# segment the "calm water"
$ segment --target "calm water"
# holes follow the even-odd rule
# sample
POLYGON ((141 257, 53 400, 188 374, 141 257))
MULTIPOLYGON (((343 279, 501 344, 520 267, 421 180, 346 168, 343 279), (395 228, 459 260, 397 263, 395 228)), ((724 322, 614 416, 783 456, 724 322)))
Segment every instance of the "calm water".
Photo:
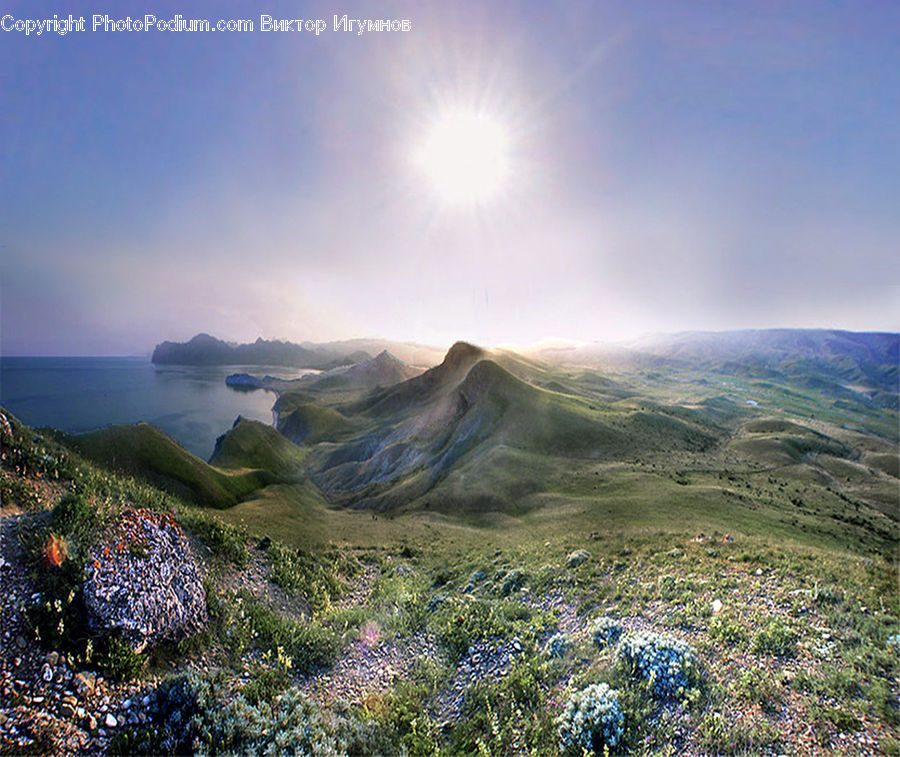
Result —
POLYGON ((231 426, 238 415, 268 423, 272 422, 272 409, 276 396, 264 390, 244 391, 226 387, 226 375, 237 372, 293 378, 305 371, 289 368, 252 366, 155 366, 147 358, 0 358, 0 403, 24 423, 32 427, 50 426, 69 432, 80 433, 115 424, 130 424, 142 421, 152 423, 202 459, 209 459, 217 437, 231 426))

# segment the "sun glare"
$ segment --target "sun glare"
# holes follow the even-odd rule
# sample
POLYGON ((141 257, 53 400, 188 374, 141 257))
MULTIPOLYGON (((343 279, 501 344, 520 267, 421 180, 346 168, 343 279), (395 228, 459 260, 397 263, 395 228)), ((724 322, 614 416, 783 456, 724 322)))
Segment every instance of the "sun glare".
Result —
POLYGON ((494 198, 507 186, 510 172, 510 135, 505 125, 493 117, 473 111, 458 110, 441 114, 427 127, 423 138, 413 155, 413 162, 417 170, 424 176, 442 203, 455 206, 478 205, 494 198))

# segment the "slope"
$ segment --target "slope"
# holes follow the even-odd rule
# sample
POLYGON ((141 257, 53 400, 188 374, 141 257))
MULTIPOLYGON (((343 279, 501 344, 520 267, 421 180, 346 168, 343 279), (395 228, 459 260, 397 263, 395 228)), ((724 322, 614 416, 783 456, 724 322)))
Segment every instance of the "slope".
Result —
MULTIPOLYGON (((496 449, 511 449, 528 458, 588 460, 612 459, 642 451, 672 448, 705 449, 717 443, 716 429, 656 412, 600 412, 583 398, 542 389, 513 375, 482 349, 463 343, 455 344, 440 365, 387 391, 371 394, 354 409, 370 421, 368 430, 343 444, 320 446, 311 457, 313 479, 333 502, 383 509, 411 503, 433 488, 453 470, 496 449)), ((496 492, 497 503, 512 505, 512 499, 522 494, 521 481, 511 481, 496 492)), ((531 365, 527 370, 537 372, 540 366, 531 365)))
POLYGON ((213 455, 210 460, 211 465, 228 470, 255 469, 271 473, 281 481, 295 480, 300 477, 305 453, 285 436, 272 427, 259 422, 238 417, 233 426, 229 431, 218 438, 213 455))
POLYGON ((63 435, 65 443, 86 458, 105 467, 137 477, 196 504, 218 508, 230 507, 276 479, 271 472, 263 470, 228 473, 217 469, 187 451, 160 430, 149 424, 140 423, 132 426, 114 426, 83 435, 63 435))

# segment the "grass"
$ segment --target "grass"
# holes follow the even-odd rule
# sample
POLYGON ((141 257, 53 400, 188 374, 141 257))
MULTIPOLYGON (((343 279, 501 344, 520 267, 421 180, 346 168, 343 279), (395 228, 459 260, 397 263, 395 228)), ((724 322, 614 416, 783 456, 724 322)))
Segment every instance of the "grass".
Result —
POLYGON ((261 471, 229 473, 216 469, 185 450, 165 434, 149 424, 142 423, 137 425, 111 427, 88 434, 66 437, 67 443, 84 457, 109 469, 142 479, 179 497, 203 506, 221 508, 232 506, 252 493, 275 480, 272 473, 261 471))
POLYGON ((302 477, 302 466, 306 453, 282 435, 271 426, 258 422, 241 418, 224 436, 218 444, 210 463, 219 468, 229 470, 259 470, 268 472, 280 480, 295 480, 302 477))

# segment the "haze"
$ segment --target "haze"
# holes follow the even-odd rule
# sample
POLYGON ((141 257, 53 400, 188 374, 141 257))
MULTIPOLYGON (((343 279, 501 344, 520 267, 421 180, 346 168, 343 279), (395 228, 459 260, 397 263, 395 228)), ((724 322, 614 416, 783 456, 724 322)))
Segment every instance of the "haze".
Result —
MULTIPOLYGON (((632 338, 644 332, 781 326, 897 331, 900 326, 900 213, 900 152, 897 148, 900 4, 885 2, 637 3, 397 2, 269 3, 263 11, 277 17, 325 18, 330 28, 321 35, 260 32, 257 14, 238 2, 195 7, 161 2, 151 10, 159 17, 252 18, 254 33, 89 33, 32 37, 5 31, 0 38, 2 184, 0 190, 2 354, 90 355, 146 353, 162 339, 183 340, 202 330, 238 342, 262 337, 317 341, 373 335, 443 345, 462 338, 482 344, 527 343, 554 336, 586 341, 632 338), (463 202, 445 202, 413 157, 440 111, 482 114, 503 133, 504 177, 489 193, 462 185, 463 202), (341 33, 330 29, 332 15, 411 20, 409 33, 341 33)), ((19 19, 63 12, 52 3, 20 2, 5 10, 19 19)), ((86 3, 71 3, 65 13, 111 12, 86 3)))

